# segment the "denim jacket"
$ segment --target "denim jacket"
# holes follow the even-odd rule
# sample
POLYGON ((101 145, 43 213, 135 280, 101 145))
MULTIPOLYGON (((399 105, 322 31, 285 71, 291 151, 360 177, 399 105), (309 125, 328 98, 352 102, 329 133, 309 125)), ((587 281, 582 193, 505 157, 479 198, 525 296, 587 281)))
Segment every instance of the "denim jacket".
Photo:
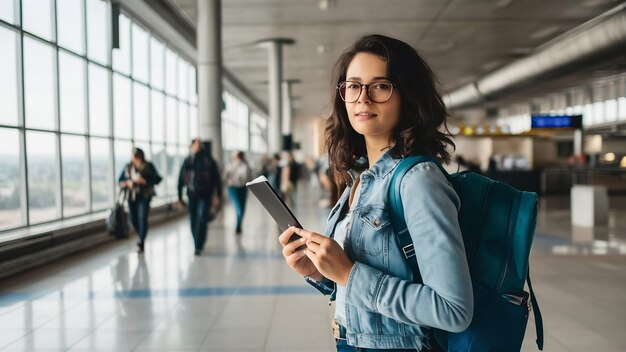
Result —
MULTIPOLYGON (((470 276, 458 220, 460 201, 453 188, 434 163, 422 163, 417 165, 406 174, 402 182, 401 191, 406 221, 415 249, 416 257, 419 265, 423 283, 415 283, 411 270, 399 246, 391 225, 388 210, 387 190, 394 171, 400 160, 394 158, 387 152, 368 170, 361 175, 361 194, 353 211, 353 220, 344 245, 347 256, 354 262, 346 288, 346 335, 349 346, 384 349, 397 348, 427 349, 431 348, 432 328, 455 332, 464 331, 471 322, 474 304, 470 276)), ((332 238, 337 223, 345 216, 345 207, 351 192, 347 187, 328 217, 325 235, 332 238)), ((324 294, 335 298, 336 284, 327 278, 318 281, 306 278, 308 282, 324 294)))

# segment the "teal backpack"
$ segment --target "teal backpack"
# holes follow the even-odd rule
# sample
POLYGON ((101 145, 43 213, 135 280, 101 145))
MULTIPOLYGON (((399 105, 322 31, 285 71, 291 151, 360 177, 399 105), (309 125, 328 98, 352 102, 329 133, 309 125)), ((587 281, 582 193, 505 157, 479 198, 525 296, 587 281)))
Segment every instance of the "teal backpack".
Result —
POLYGON ((539 350, 543 350, 543 326, 541 314, 530 281, 528 259, 536 225, 537 203, 537 194, 517 190, 505 184, 471 172, 448 174, 438 161, 433 158, 424 156, 409 156, 401 161, 394 172, 388 192, 391 220, 399 243, 411 268, 416 282, 422 282, 418 264, 414 257, 413 244, 406 225, 400 191, 403 177, 411 168, 422 162, 434 162, 451 183, 461 201, 461 206, 458 219, 464 242, 473 287, 474 301, 474 313, 470 326, 464 332, 456 333, 435 330, 435 339, 446 351, 481 352, 499 352, 520 351, 531 307, 534 312, 537 335, 536 342, 539 350), (523 289, 527 281, 530 294, 523 289))

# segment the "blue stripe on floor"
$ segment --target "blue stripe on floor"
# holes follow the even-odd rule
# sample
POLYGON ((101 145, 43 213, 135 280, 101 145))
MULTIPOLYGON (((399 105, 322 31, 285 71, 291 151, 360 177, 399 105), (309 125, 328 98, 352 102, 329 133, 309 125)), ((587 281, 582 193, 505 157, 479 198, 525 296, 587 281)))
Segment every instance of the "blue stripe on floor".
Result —
POLYGON ((307 285, 299 286, 259 286, 237 287, 207 287, 172 289, 134 289, 136 290, 86 292, 56 291, 44 293, 40 292, 19 292, 0 294, 0 306, 6 306, 25 301, 30 301, 39 299, 48 300, 71 299, 85 299, 89 300, 102 299, 133 299, 152 298, 175 297, 206 297, 229 296, 256 296, 279 295, 309 295, 320 294, 317 290, 307 285))

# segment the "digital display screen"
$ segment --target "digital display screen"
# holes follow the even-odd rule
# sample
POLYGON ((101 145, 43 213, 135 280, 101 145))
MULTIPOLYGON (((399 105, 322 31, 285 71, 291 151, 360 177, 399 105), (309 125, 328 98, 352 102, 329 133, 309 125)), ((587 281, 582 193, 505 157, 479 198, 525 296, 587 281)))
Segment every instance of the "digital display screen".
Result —
POLYGON ((551 128, 582 128, 582 115, 531 115, 531 128, 544 128, 542 129, 551 128))

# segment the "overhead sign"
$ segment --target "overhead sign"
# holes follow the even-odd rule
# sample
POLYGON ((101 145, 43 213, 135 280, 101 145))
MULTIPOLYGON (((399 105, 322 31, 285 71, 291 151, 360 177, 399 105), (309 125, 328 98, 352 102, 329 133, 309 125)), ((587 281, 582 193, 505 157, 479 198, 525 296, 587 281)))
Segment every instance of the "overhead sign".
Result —
POLYGON ((534 129, 578 129, 582 128, 582 115, 531 115, 531 128, 534 129))

